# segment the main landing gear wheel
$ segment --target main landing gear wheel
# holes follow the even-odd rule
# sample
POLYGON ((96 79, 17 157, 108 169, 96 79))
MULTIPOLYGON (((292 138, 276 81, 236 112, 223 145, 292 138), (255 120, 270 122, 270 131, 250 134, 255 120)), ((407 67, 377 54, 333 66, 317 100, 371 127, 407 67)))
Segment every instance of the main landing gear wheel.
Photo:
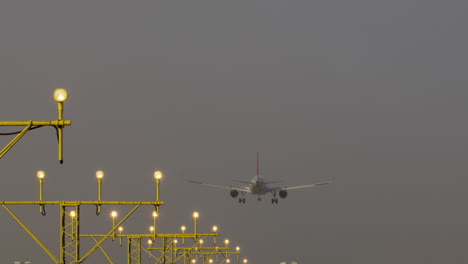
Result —
POLYGON ((245 204, 245 198, 239 198, 239 203, 241 203, 245 204))
POLYGON ((274 203, 278 204, 278 199, 276 198, 272 198, 271 202, 273 203, 271 204, 276 204, 274 203))

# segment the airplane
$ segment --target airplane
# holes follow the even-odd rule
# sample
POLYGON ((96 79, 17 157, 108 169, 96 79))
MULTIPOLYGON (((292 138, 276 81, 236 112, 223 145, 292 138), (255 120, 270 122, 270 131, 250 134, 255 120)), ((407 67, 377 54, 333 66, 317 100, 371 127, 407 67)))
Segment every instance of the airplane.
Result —
POLYGON ((332 182, 321 182, 313 184, 296 186, 288 187, 284 187, 272 186, 272 184, 280 182, 278 181, 267 182, 259 173, 259 155, 257 151, 257 167, 256 176, 254 176, 250 182, 245 181, 241 181, 233 180, 236 182, 245 183, 249 185, 242 187, 218 185, 200 182, 199 181, 187 180, 187 182, 208 186, 222 188, 231 189, 230 194, 231 198, 236 198, 240 195, 238 202, 245 204, 245 194, 249 193, 253 195, 258 195, 258 201, 261 201, 261 196, 270 193, 274 196, 271 201, 272 204, 277 204, 278 200, 276 197, 277 193, 281 199, 285 199, 288 194, 288 190, 314 187, 331 183, 332 182))

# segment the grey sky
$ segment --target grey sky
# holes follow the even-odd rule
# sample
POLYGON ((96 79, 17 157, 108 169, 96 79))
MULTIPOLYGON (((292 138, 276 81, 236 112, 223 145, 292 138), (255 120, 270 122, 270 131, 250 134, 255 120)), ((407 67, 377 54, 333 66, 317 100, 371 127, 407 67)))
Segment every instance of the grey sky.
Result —
MULTIPOLYGON (((109 200, 154 200, 153 170, 160 168, 167 173, 162 190, 161 232, 176 232, 182 224, 190 225, 192 210, 201 212, 201 228, 207 230, 213 224, 219 224, 222 234, 241 246, 252 263, 264 264, 295 260, 301 263, 463 263, 468 261, 466 240, 468 216, 466 203, 468 131, 467 123, 468 41, 466 33, 468 4, 463 1, 343 1, 339 0, 298 1, 8 1, 0 4, 0 104, 1 120, 48 120, 56 118, 56 105, 51 96, 54 88, 63 87, 70 91, 64 114, 73 124, 65 130, 65 163, 58 165, 54 129, 44 128, 30 132, 1 161, 0 200, 36 200, 38 189, 35 171, 43 168, 47 173, 45 197, 51 200, 96 200, 95 170, 105 170, 104 197, 109 200), (231 179, 248 180, 255 175, 255 154, 259 150, 261 171, 269 180, 284 180, 286 185, 306 184, 333 178, 334 184, 310 190, 297 190, 276 205, 271 205, 267 196, 261 204, 252 197, 242 207, 225 191, 184 183, 184 179, 197 179, 219 184, 231 184, 231 179)), ((37 263, 48 263, 48 258, 25 232, 1 208, 0 213, 0 259, 8 264, 23 257, 37 263)), ((50 206, 46 218, 39 215, 39 208, 16 208, 53 249, 58 249, 58 210, 50 206)), ((84 208, 84 230, 107 230, 109 226, 108 207, 100 217, 93 216, 93 208, 84 208)), ((124 250, 109 242, 108 247, 123 260, 124 250)), ((133 223, 134 230, 146 230, 149 220, 133 223)), ((142 220, 151 209, 147 208, 136 216, 142 220)), ((7 137, 2 137, 0 142, 7 144, 7 137)), ((0 128, 9 132, 16 128, 0 128)), ((96 253, 95 261, 103 258, 96 253)))

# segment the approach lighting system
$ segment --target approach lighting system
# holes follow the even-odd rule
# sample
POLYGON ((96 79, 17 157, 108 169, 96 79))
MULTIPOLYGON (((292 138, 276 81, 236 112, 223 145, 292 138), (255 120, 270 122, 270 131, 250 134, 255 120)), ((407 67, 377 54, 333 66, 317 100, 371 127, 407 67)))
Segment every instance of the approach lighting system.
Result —
MULTIPOLYGON (((2 224, 6 212, 30 235, 50 258, 48 263, 84 263, 92 254, 98 250, 102 251, 104 255, 108 256, 104 249, 101 245, 108 240, 114 241, 118 235, 121 247, 123 239, 126 239, 128 243, 128 259, 135 260, 135 255, 141 256, 141 250, 147 250, 141 247, 142 238, 151 238, 157 237, 155 229, 155 234, 123 234, 124 229, 121 225, 140 208, 143 206, 150 206, 149 216, 157 219, 158 214, 154 212, 154 208, 164 204, 163 202, 149 201, 105 201, 99 200, 85 201, 81 200, 69 201, 60 200, 52 201, 43 199, 43 185, 47 176, 45 170, 35 170, 31 176, 33 182, 37 182, 39 186, 39 199, 34 199, 34 201, 0 201, 0 206, 2 210, 0 213, 2 224), (40 206, 40 212, 45 215, 45 206, 59 206, 59 221, 56 221, 59 230, 60 237, 58 242, 59 250, 51 250, 48 245, 42 243, 36 234, 24 224, 24 220, 19 219, 24 216, 15 214, 10 206, 18 206, 25 205, 40 206), (105 234, 87 234, 82 232, 81 224, 83 215, 81 207, 90 205, 95 206, 113 206, 106 213, 107 221, 112 220, 112 229, 105 228, 105 234), (124 213, 120 213, 111 209, 116 206, 131 206, 134 208, 124 213), (84 253, 80 248, 82 244, 86 245, 84 253), (95 240, 93 244, 89 239, 95 240), (139 241, 134 241, 136 236, 139 241), (88 247, 90 241, 92 246, 88 247), (86 239, 86 243, 82 242, 86 239)), ((192 238, 192 234, 162 234, 162 240, 169 238, 192 238)), ((94 176, 101 182, 104 174, 102 171, 96 171, 94 176)), ((186 257, 189 253, 184 249, 179 249, 172 254, 178 254, 183 251, 186 257)), ((8 236, 4 236, 0 235, 0 238, 9 239, 8 236)), ((31 217, 28 214, 26 221, 31 217)), ((155 238, 150 241, 156 242, 155 238)))
POLYGON ((61 164, 63 163, 63 127, 71 125, 71 120, 63 120, 63 104, 67 98, 67 92, 64 88, 59 88, 54 91, 54 98, 58 105, 58 116, 57 120, 47 121, 35 121, 31 120, 27 121, 0 121, 0 126, 21 126, 25 127, 22 130, 0 134, 5 136, 16 135, 0 152, 0 159, 25 135, 28 131, 32 130, 46 126, 51 126, 55 128, 57 133, 58 145, 58 159, 61 164))

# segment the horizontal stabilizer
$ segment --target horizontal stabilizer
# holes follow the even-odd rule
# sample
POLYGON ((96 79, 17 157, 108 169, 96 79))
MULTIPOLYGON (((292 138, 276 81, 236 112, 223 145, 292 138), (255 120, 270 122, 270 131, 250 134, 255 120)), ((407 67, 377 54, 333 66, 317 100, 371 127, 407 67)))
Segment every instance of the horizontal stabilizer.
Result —
POLYGON ((283 181, 272 181, 270 182, 266 182, 263 184, 268 184, 279 183, 283 181))
POLYGON ((247 181, 233 180, 232 181, 241 183, 250 184, 252 183, 248 181, 247 181))

